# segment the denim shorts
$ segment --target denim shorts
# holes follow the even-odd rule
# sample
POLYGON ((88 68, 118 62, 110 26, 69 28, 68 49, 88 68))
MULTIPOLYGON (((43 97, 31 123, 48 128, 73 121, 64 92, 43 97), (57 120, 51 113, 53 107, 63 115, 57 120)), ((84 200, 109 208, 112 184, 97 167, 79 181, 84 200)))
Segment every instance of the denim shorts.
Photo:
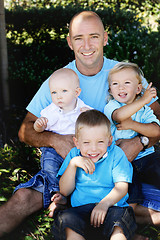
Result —
POLYGON ((57 240, 64 240, 66 239, 65 232, 65 228, 69 228, 76 232, 88 240, 99 240, 110 239, 110 237, 112 233, 115 226, 117 226, 121 227, 124 233, 124 234, 128 240, 131 240, 135 233, 137 227, 136 225, 134 213, 132 208, 130 207, 118 207, 114 206, 109 208, 104 222, 100 227, 94 228, 90 223, 90 219, 91 213, 93 209, 96 205, 95 203, 90 203, 92 204, 87 204, 82 206, 76 207, 72 207, 62 211, 57 211, 59 212, 55 213, 53 227, 53 231, 54 239, 57 240))
POLYGON ((48 207, 51 201, 51 198, 54 193, 54 192, 59 191, 59 180, 56 176, 60 167, 64 160, 63 159, 53 148, 52 148, 45 147, 41 148, 42 153, 41 158, 41 170, 28 181, 29 182, 19 184, 15 189, 14 192, 21 188, 32 188, 42 193, 43 193, 43 202, 44 208, 48 207))
POLYGON ((133 177, 132 184, 129 184, 129 198, 127 202, 130 203, 137 203, 148 208, 150 208, 157 211, 160 211, 160 152, 158 151, 155 152, 140 159, 136 160, 132 162, 133 170, 133 177))

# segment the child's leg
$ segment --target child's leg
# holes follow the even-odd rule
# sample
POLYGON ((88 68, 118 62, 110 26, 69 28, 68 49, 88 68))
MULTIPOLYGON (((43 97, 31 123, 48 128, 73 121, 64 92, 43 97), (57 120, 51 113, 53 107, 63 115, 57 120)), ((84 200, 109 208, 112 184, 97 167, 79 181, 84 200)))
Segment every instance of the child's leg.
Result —
POLYGON ((70 228, 66 228, 66 240, 85 240, 82 236, 71 229, 70 228))
POLYGON ((122 229, 120 227, 116 226, 115 226, 112 234, 110 240, 127 240, 127 239, 124 234, 122 229))

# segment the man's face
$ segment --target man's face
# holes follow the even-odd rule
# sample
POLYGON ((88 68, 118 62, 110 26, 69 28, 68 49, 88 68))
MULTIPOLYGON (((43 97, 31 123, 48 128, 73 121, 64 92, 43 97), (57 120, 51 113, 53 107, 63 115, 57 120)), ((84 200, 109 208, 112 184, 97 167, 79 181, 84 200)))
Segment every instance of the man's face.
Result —
POLYGON ((94 75, 100 71, 103 65, 103 48, 106 44, 108 39, 107 34, 104 30, 102 23, 95 17, 94 17, 87 19, 83 19, 81 15, 75 18, 71 26, 70 31, 70 36, 66 39, 68 40, 68 44, 70 47, 74 52, 76 61, 76 65, 78 69, 82 74, 87 75, 94 75))

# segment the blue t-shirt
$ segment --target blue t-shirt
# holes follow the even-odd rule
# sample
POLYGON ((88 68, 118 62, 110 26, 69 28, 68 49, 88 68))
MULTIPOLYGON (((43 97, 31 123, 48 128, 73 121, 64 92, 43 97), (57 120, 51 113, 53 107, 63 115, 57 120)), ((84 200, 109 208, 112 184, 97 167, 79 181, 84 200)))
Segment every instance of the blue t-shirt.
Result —
MULTIPOLYGON (((75 60, 71 62, 66 66, 64 67, 74 70, 77 74, 79 78, 80 82, 80 86, 82 90, 80 96, 79 96, 84 102, 86 104, 92 107, 93 108, 103 112, 106 104, 106 98, 108 94, 108 82, 107 80, 109 71, 113 68, 116 63, 118 63, 117 61, 111 60, 104 57, 104 61, 103 66, 100 72, 93 76, 86 76, 81 74, 76 67, 76 63, 75 60)), ((50 92, 49 87, 49 77, 42 85, 29 104, 26 109, 33 114, 38 117, 40 117, 40 114, 41 110, 48 106, 52 101, 50 92)), ((147 87, 147 82, 145 79, 145 84, 147 87)))
MULTIPOLYGON (((131 163, 128 160, 123 151, 119 147, 112 143, 112 145, 107 148, 107 153, 99 161, 95 163, 95 170, 93 174, 87 174, 82 168, 77 168, 75 183, 76 181, 75 189, 71 195, 71 203, 72 207, 79 206, 90 203, 96 203, 101 201, 114 187, 116 182, 127 182, 132 183, 132 177, 133 171, 131 163)), ((62 175, 66 169, 71 159, 76 156, 80 156, 80 152, 77 148, 73 148, 69 153, 63 163, 57 175, 58 176, 62 175)), ((127 202, 126 202, 128 198, 128 194, 122 198, 119 202, 114 205, 122 207, 128 206, 127 202)))
MULTIPOLYGON (((138 135, 138 133, 130 129, 126 130, 117 130, 116 125, 117 124, 116 122, 112 120, 112 113, 117 109, 125 105, 124 103, 120 103, 114 99, 112 100, 110 100, 106 105, 104 109, 104 114, 107 116, 111 123, 111 132, 113 137, 115 141, 119 139, 129 139, 133 138, 138 135)), ((146 105, 143 107, 137 112, 133 115, 131 116, 132 120, 137 122, 144 123, 150 123, 154 122, 160 125, 160 123, 156 116, 154 114, 152 109, 146 105)), ((145 151, 140 152, 136 158, 135 159, 135 160, 145 156, 154 152, 154 148, 152 145, 152 147, 145 149, 145 151)))

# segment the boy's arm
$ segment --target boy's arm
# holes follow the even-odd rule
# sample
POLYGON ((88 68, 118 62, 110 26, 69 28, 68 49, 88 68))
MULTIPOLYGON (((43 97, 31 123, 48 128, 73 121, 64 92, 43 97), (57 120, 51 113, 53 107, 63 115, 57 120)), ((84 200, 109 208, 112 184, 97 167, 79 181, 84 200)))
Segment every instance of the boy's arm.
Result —
POLYGON ((142 135, 149 137, 160 137, 160 127, 157 123, 151 122, 153 123, 142 123, 135 121, 134 121, 130 118, 128 119, 127 119, 116 125, 117 129, 120 130, 126 130, 130 129, 142 135))
POLYGON ((67 168, 61 177, 59 183, 60 193, 65 196, 67 196, 71 194, 75 188, 75 179, 76 175, 77 167, 81 168, 87 173, 91 174, 94 172, 95 168, 95 166, 92 160, 88 158, 80 157, 82 156, 78 156, 73 158, 72 158, 67 168))
POLYGON ((127 194, 128 190, 128 183, 126 182, 119 182, 115 183, 115 186, 108 195, 101 200, 92 211, 91 216, 91 225, 93 225, 95 227, 100 227, 101 224, 103 224, 104 220, 108 210, 108 208, 112 206, 118 202, 127 194))
MULTIPOLYGON (((131 162, 136 158, 139 153, 139 152, 143 150, 143 146, 141 142, 140 143, 140 139, 137 135, 137 137, 130 139, 119 139, 116 143, 125 153, 129 161, 130 162, 131 162)), ((156 102, 152 103, 150 106, 157 118, 160 120, 160 105, 157 100, 156 102)), ((155 137, 153 138, 149 138, 149 147, 153 146, 159 139, 159 137, 155 138, 155 137)))
POLYGON ((60 135, 53 132, 46 131, 39 133, 34 130, 33 125, 37 118, 36 116, 29 112, 28 112, 24 120, 23 121, 18 134, 20 141, 33 146, 38 147, 51 147, 55 149, 58 154, 62 156, 62 158, 65 158, 69 151, 75 146, 73 142, 73 135, 60 135))
POLYGON ((151 88, 152 83, 150 83, 147 88, 145 92, 142 96, 142 97, 129 104, 125 104, 127 105, 121 107, 121 108, 115 110, 112 115, 112 119, 118 123, 125 120, 130 117, 138 111, 145 105, 149 103, 154 96, 155 98, 157 93, 155 88, 151 88))

